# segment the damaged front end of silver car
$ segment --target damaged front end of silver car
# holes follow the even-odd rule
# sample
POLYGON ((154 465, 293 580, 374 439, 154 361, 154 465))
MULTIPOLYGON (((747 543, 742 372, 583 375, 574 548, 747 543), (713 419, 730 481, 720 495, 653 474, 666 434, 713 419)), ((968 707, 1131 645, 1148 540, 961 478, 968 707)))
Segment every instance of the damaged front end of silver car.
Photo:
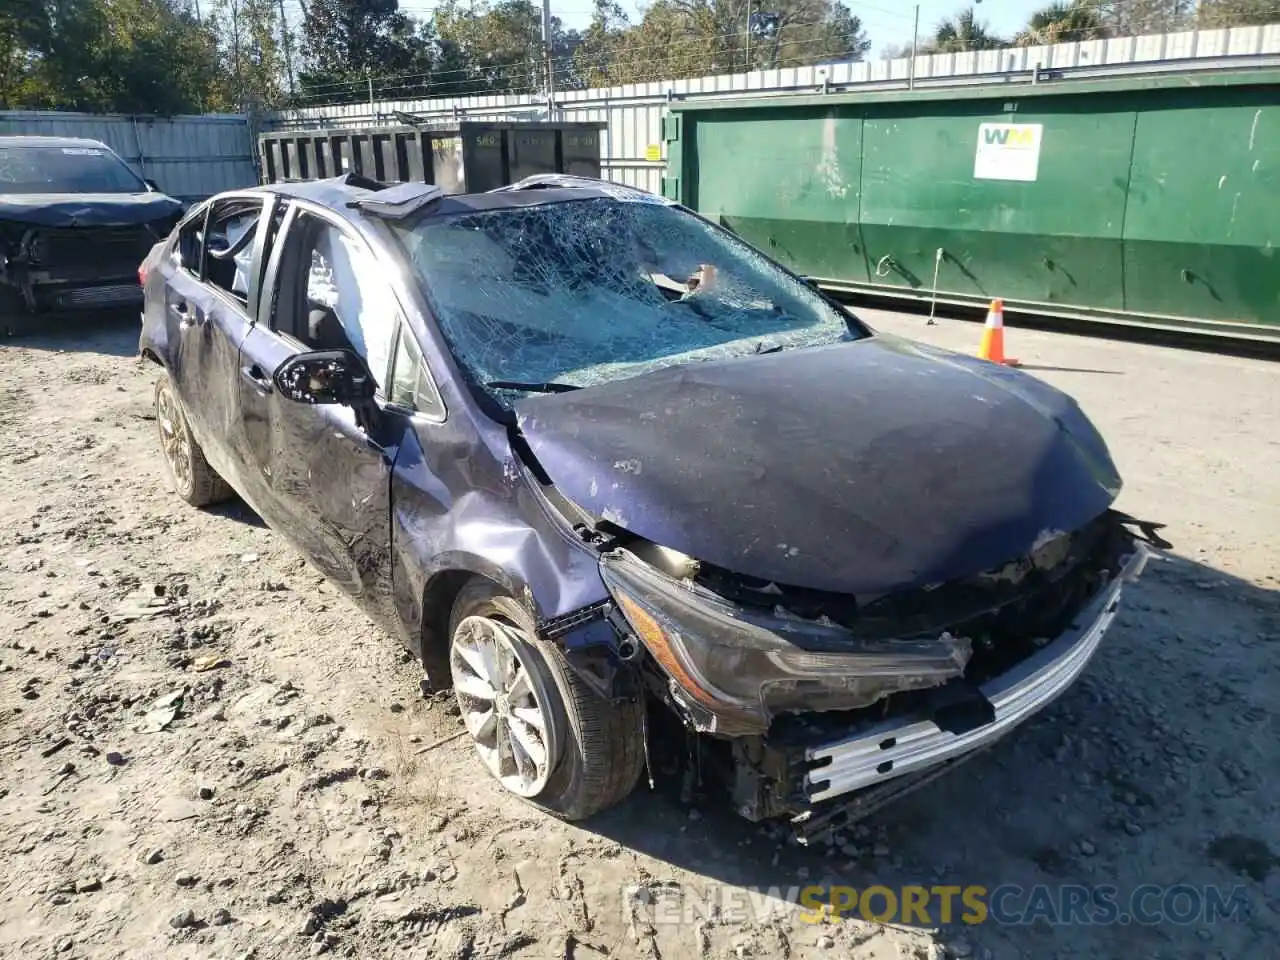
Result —
POLYGON ((859 819, 986 748, 1063 693, 1083 671, 1115 615, 1122 587, 1141 573, 1153 546, 1167 546, 1150 527, 1110 509, 1085 527, 1070 533, 1048 531, 1023 558, 963 580, 876 597, 832 595, 738 576, 645 541, 622 543, 601 556, 601 572, 616 604, 615 625, 633 634, 648 653, 649 688, 679 717, 689 735, 699 740, 698 764, 717 768, 739 813, 752 821, 786 817, 805 842, 859 819))

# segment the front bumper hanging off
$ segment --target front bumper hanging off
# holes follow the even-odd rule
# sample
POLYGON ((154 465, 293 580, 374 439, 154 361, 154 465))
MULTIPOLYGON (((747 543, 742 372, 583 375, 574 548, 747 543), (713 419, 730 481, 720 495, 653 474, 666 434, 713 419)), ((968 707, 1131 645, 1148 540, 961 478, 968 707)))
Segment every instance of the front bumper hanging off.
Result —
POLYGON ((810 839, 862 817, 928 781, 992 744, 1061 695, 1083 672, 1117 613, 1122 587, 1139 576, 1150 554, 1140 542, 1135 553, 1126 561, 1117 577, 1081 612, 1070 629, 1008 671, 976 689, 990 705, 987 722, 959 732, 941 727, 934 719, 889 719, 859 731, 855 736, 803 746, 801 791, 807 807, 792 817, 799 838, 810 839))

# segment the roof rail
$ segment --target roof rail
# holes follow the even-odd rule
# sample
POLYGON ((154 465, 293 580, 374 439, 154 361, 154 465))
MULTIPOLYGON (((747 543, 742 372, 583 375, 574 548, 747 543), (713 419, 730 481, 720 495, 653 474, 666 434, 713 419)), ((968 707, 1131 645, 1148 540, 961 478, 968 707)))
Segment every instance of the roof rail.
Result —
POLYGON ((529 176, 515 183, 492 189, 487 192, 508 192, 539 189, 593 188, 598 189, 603 185, 609 185, 607 181, 581 176, 565 174, 538 174, 529 176))
POLYGON ((380 185, 378 191, 371 196, 354 199, 347 203, 348 207, 358 209, 365 214, 391 220, 403 219, 411 215, 444 197, 444 191, 436 185, 414 182, 408 182, 390 186, 380 185))
POLYGON ((657 194, 629 185, 611 181, 576 175, 551 173, 529 176, 513 184, 492 189, 488 192, 495 193, 545 189, 591 189, 618 200, 674 205, 674 201, 668 200, 657 194))

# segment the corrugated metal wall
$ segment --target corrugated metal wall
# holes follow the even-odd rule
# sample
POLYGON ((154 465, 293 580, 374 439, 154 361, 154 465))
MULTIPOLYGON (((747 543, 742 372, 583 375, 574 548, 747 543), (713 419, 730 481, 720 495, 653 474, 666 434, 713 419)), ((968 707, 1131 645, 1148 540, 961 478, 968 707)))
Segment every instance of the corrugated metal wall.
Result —
MULTIPOLYGON (((671 99, 710 99, 756 95, 774 97, 826 89, 901 89, 907 86, 932 87, 979 82, 1030 82, 1037 69, 1084 77, 1099 74, 1203 70, 1232 66, 1280 66, 1280 25, 1189 32, 917 57, 912 71, 912 58, 791 68, 557 93, 553 120, 607 122, 608 128, 602 144, 604 177, 658 192, 665 163, 662 122, 665 106, 671 99)), ((451 122, 457 119, 548 119, 545 98, 522 95, 395 101, 321 107, 285 113, 267 122, 272 127, 358 126, 394 122, 393 111, 402 111, 451 122)))
POLYGON ((82 137, 104 141, 141 175, 153 180, 169 195, 188 201, 203 198, 220 191, 258 183, 254 142, 257 135, 244 115, 181 116, 163 119, 143 116, 99 115, 52 111, 0 111, 0 135, 36 135, 82 137))

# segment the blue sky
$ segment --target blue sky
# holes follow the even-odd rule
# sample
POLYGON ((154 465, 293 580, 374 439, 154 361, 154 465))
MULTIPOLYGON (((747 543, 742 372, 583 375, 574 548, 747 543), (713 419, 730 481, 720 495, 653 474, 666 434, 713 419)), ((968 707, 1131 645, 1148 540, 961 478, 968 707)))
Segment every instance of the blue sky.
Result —
MULTIPOLYGON (((845 0, 852 11, 861 18, 873 43, 872 56, 876 57, 884 46, 910 44, 915 4, 909 0, 845 0)), ((1049 0, 982 0, 974 5, 980 19, 986 21, 995 33, 1008 36, 1024 25, 1031 12, 1048 4, 1049 0)), ((969 4, 963 0, 920 0, 920 30, 922 36, 928 35, 940 20, 955 13, 969 4)), ((589 22, 592 9, 591 0, 552 0, 551 9, 568 26, 581 28, 589 22)), ((427 14, 436 4, 431 0, 400 0, 401 9, 414 14, 427 14)), ((624 9, 636 20, 644 0, 621 0, 624 9)))

